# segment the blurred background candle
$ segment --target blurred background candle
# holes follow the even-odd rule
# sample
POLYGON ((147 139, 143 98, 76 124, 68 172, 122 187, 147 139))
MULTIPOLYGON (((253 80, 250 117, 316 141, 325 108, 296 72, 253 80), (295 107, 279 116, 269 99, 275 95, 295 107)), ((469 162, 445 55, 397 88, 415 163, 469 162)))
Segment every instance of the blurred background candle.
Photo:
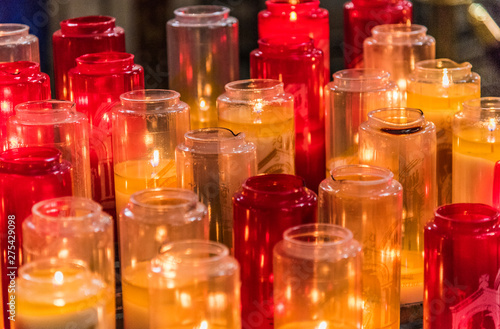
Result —
POLYGON ((344 42, 343 46, 345 67, 348 69, 353 68, 359 68, 363 67, 363 43, 366 38, 370 37, 372 28, 378 25, 387 24, 400 24, 411 25, 412 19, 412 11, 413 7, 411 1, 401 0, 352 0, 344 4, 344 42))
POLYGON ((147 188, 166 187, 177 187, 175 156, 175 147, 182 142, 184 134, 189 131, 189 106, 180 100, 180 94, 170 90, 152 90, 138 90, 125 93, 120 96, 121 104, 114 112, 112 126, 116 206, 117 213, 121 211, 126 205, 131 194, 147 188))
POLYGON ((169 83, 169 88, 180 92, 191 110, 191 125, 192 129, 217 126, 217 114, 216 101, 218 96, 224 92, 224 85, 239 78, 239 60, 238 19, 229 16, 229 8, 212 5, 201 5, 179 8, 174 11, 175 17, 167 22, 167 36, 169 83))
POLYGON ((325 87, 325 99, 326 109, 325 113, 326 129, 326 147, 327 175, 336 166, 359 163, 358 155, 359 135, 359 125, 368 119, 368 112, 379 108, 400 106, 400 100, 397 85, 391 81, 389 73, 376 69, 350 69, 337 72, 332 76, 334 80, 325 87))
POLYGON ((339 328, 352 329, 361 328, 362 312, 361 281, 361 246, 359 242, 353 239, 352 233, 347 229, 331 224, 310 224, 292 227, 284 232, 284 239, 277 243, 274 249, 274 300, 275 304, 274 325, 276 329, 328 329, 339 328))
POLYGON ((294 96, 295 120, 295 160, 296 174, 304 178, 308 188, 317 191, 319 183, 323 180, 325 167, 325 135, 323 97, 324 78, 323 55, 320 49, 314 47, 314 41, 307 36, 281 36, 259 39, 259 48, 250 53, 250 72, 251 78, 260 79, 277 79, 284 83, 284 90, 294 96))
POLYGON ((500 283, 500 231, 498 210, 485 204, 463 203, 442 206, 436 210, 434 220, 428 223, 425 229, 425 288, 424 311, 424 328, 431 329, 474 328, 494 328, 498 323, 498 299, 500 283))
POLYGON ((417 62, 424 60, 434 59, 436 42, 432 36, 426 35, 427 28, 421 25, 414 24, 410 25, 400 24, 386 24, 376 26, 371 30, 372 36, 364 40, 363 51, 364 67, 380 69, 390 73, 392 80, 396 82, 402 96, 403 106, 406 102, 406 88, 407 80, 410 74, 414 69, 417 62))
POLYGON ((259 39, 273 37, 308 36, 314 40, 314 47, 321 49, 323 53, 324 69, 324 80, 326 84, 330 79, 330 33, 329 14, 328 10, 319 7, 321 1, 317 0, 270 0, 266 2, 266 9, 258 13, 258 31, 259 39))
POLYGON ((29 26, 23 24, 5 23, 0 25, 0 62, 30 61, 40 63, 39 54, 39 46, 38 39, 35 35, 29 34, 29 26))
POLYGON ((124 329, 136 329, 149 328, 148 270, 149 263, 156 256, 162 245, 168 242, 190 239, 208 239, 208 223, 206 206, 198 202, 197 194, 187 190, 179 189, 158 188, 143 190, 133 194, 126 208, 120 213, 120 238, 124 318, 124 329))
POLYGON ((400 260, 401 246, 401 232, 403 189, 400 183, 393 179, 394 175, 389 169, 365 165, 349 165, 335 168, 331 172, 331 176, 321 183, 319 189, 319 222, 324 223, 335 224, 346 228, 353 233, 353 238, 360 242, 363 249, 362 274, 363 316, 363 328, 386 328, 399 329, 400 321, 400 282, 401 264, 400 260))
POLYGON ((77 65, 76 60, 79 56, 91 53, 103 52, 110 51, 125 52, 125 37, 124 30, 120 27, 115 26, 115 18, 108 16, 85 16, 64 20, 60 23, 61 29, 56 31, 52 37, 54 70, 55 96, 59 99, 70 100, 69 82, 68 71, 77 65))
POLYGON ((89 142, 88 121, 84 114, 77 112, 73 103, 68 101, 49 100, 45 101, 33 101, 19 104, 15 108, 15 114, 8 119, 7 128, 7 135, 10 148, 41 146, 55 147, 61 151, 64 159, 71 163, 72 172, 73 195, 81 197, 91 197, 90 163, 89 154, 89 142))
POLYGON ((451 125, 454 114, 460 110, 463 102, 467 100, 480 97, 480 78, 478 74, 471 72, 471 65, 467 63, 459 64, 448 59, 438 59, 418 62, 413 73, 408 79, 407 92, 407 101, 408 107, 420 108, 424 113, 425 117, 436 125, 437 133, 437 167, 438 205, 451 203, 452 199, 452 132, 451 125))
POLYGON ((295 174, 295 156, 294 101, 292 94, 284 92, 282 83, 278 80, 264 79, 252 79, 232 82, 225 86, 226 92, 217 98, 217 104, 220 126, 231 130, 235 133, 244 132, 248 141, 255 144, 257 151, 258 173, 275 173, 295 174))
POLYGON ((23 102, 39 100, 47 100, 51 98, 49 77, 47 74, 40 72, 40 66, 37 62, 21 61, 0 63, 0 151, 7 149, 7 119, 14 114, 14 107, 23 102))
MULTIPOLYGON (((28 147, 18 149, 13 149, 0 153, 0 207, 1 239, 1 273, 5 274, 2 278, 2 296, 4 301, 8 302, 8 288, 10 280, 7 274, 13 272, 17 276, 17 271, 22 261, 22 244, 23 240, 22 229, 23 222, 31 213, 31 209, 34 204, 45 199, 72 195, 71 172, 70 164, 62 159, 61 151, 53 148, 28 147)), ((5 328, 10 328, 8 318, 10 314, 5 313, 4 317, 7 321, 0 323, 5 328)), ((6 303, 5 302, 0 309, 3 314, 6 303)))
POLYGON ((229 255, 229 250, 224 245, 214 242, 195 240, 185 240, 164 245, 159 256, 152 260, 149 270, 149 296, 151 305, 150 324, 150 329, 173 328, 193 328, 208 329, 212 328, 229 329, 241 329, 239 288, 241 284, 240 279, 238 262, 229 255))
POLYGON ((196 192, 201 202, 207 206, 210 225, 210 239, 225 244, 232 252, 233 244, 233 216, 232 197, 246 179, 257 174, 256 150, 255 145, 246 141, 244 133, 235 134, 230 130, 223 128, 205 128, 185 133, 184 142, 176 147, 176 160, 179 186, 196 192))
POLYGON ((373 111, 368 114, 369 119, 360 126, 360 160, 362 164, 373 165, 389 169, 394 173, 394 177, 403 187, 402 249, 401 260, 401 304, 423 302, 423 240, 424 226, 432 217, 433 212, 437 204, 436 171, 436 128, 432 122, 428 122, 420 110, 408 108, 387 108, 373 111))
POLYGON ((69 97, 71 101, 75 102, 77 111, 84 113, 89 120, 90 134, 90 155, 92 187, 92 199, 101 204, 106 212, 115 217, 114 181, 111 132, 111 113, 112 107, 121 94, 132 90, 144 88, 144 70, 140 65, 134 64, 134 58, 133 54, 114 52, 105 52, 103 53, 87 54, 76 58, 76 66, 68 72, 69 84, 69 97))
POLYGON ((17 329, 40 328, 65 329, 70 327, 75 329, 98 328, 111 328, 110 324, 114 322, 113 296, 109 292, 107 285, 101 277, 87 268, 85 263, 77 260, 63 260, 51 258, 24 265, 19 269, 19 277, 16 283, 16 292, 17 306, 15 320, 12 324, 17 329))
POLYGON ((500 98, 487 97, 464 102, 462 111, 455 114, 453 121, 453 203, 472 202, 483 203, 493 206, 493 196, 495 164, 500 158, 500 98))
POLYGON ((241 189, 233 196, 234 216, 234 254, 241 266, 241 275, 243 284, 241 288, 243 327, 269 329, 273 329, 273 281, 272 254, 275 244, 281 240, 283 232, 287 229, 300 224, 313 223, 317 221, 317 197, 315 193, 305 187, 303 179, 291 175, 262 175, 251 177, 244 182, 241 189))

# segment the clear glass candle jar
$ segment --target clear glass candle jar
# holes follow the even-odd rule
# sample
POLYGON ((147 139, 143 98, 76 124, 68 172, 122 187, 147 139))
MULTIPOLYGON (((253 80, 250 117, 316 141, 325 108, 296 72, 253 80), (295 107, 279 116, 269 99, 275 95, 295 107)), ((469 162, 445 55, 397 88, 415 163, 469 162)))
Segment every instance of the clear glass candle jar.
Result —
POLYGON ((234 81, 225 86, 226 92, 217 98, 217 103, 220 126, 231 130, 235 133, 244 132, 248 141, 255 144, 257 151, 258 173, 276 173, 295 174, 295 140, 294 117, 294 102, 293 95, 284 92, 282 83, 277 80, 263 79, 234 81))
POLYGON ((500 98, 489 97, 470 100, 464 102, 462 111, 456 113, 453 119, 453 199, 454 203, 466 202, 483 203, 493 206, 493 199, 495 164, 500 158, 500 98))
POLYGON ((38 328, 65 329, 69 327, 77 329, 90 328, 114 328, 115 319, 113 297, 110 293, 106 282, 97 274, 90 270, 83 261, 70 259, 65 260, 50 258, 23 265, 19 270, 19 277, 16 282, 15 297, 17 302, 15 320, 11 325, 17 329, 38 328))
POLYGON ((131 194, 147 188, 168 187, 177 187, 175 156, 175 147, 182 142, 184 134, 189 131, 189 106, 180 100, 180 94, 174 91, 149 89, 151 90, 138 90, 125 93, 120 96, 121 104, 113 112, 112 127, 116 209, 118 214, 125 207, 131 194))
POLYGON ((438 203, 440 205, 451 203, 452 199, 452 173, 453 169, 452 154, 452 121, 454 114, 460 110, 464 101, 480 97, 480 78, 478 74, 471 72, 471 64, 465 63, 460 64, 448 59, 437 59, 418 62, 413 73, 409 76, 407 88, 407 101, 408 107, 420 108, 424 113, 425 117, 436 125, 437 133, 437 165, 438 203))
POLYGON ((402 95, 402 100, 406 103, 406 88, 407 80, 410 74, 415 68, 416 63, 420 61, 434 59, 436 42, 434 38, 426 34, 427 30, 425 26, 414 24, 410 25, 402 24, 386 24, 375 26, 371 32, 372 36, 364 40, 363 51, 364 67, 380 69, 390 73, 392 80, 396 82, 402 95))
POLYGON ((115 26, 115 18, 108 16, 85 16, 64 20, 60 22, 61 29, 56 31, 52 36, 53 52, 55 94, 58 99, 70 100, 69 82, 68 71, 76 65, 75 59, 85 54, 110 51, 125 52, 125 34, 123 28, 115 26))
POLYGON ((217 114, 216 101, 218 96, 224 92, 224 85, 239 78, 239 64, 238 19, 229 16, 229 8, 212 5, 180 7, 174 11, 175 17, 167 22, 167 36, 169 83, 169 88, 180 92, 191 109, 191 128, 196 129, 217 126, 217 114))
POLYGON ((241 265, 241 275, 243 284, 241 289, 242 299, 242 327, 273 329, 273 315, 274 309, 272 296, 274 277, 273 279, 272 254, 275 244, 281 240, 283 232, 288 228, 299 225, 316 222, 317 214, 317 197, 314 192, 306 188, 303 179, 297 176, 278 174, 252 176, 244 182, 241 188, 233 197, 234 217, 234 255, 241 265))
POLYGON ((394 173, 394 177, 403 187, 402 247, 401 260, 401 304, 423 302, 423 240, 424 226, 432 217, 434 210, 437 205, 436 168, 436 129, 433 123, 426 120, 421 110, 408 108, 388 108, 373 111, 368 114, 369 119, 360 126, 360 160, 362 164, 373 165, 389 169, 394 173))
POLYGON ((352 0, 344 4, 344 42, 343 46, 345 67, 348 69, 353 68, 359 68, 363 67, 363 43, 365 39, 371 36, 371 31, 374 26, 385 24, 400 24, 411 25, 413 5, 410 1, 402 0, 352 0))
POLYGON ((176 158, 179 187, 195 191, 201 202, 207 206, 210 225, 210 239, 225 244, 232 252, 233 244, 233 216, 232 197, 246 179, 257 174, 256 150, 255 145, 246 141, 244 133, 235 134, 230 130, 223 128, 205 128, 187 132, 184 137, 184 142, 178 145, 176 151, 176 158))
POLYGON ((250 53, 250 77, 257 79, 276 79, 283 82, 285 91, 291 93, 294 97, 295 123, 295 160, 296 174, 304 178, 308 187, 316 192, 320 182, 324 179, 325 163, 325 136, 323 98, 324 79, 323 54, 321 50, 314 47, 314 42, 309 36, 282 36, 259 39, 259 48, 250 53))
POLYGON ((8 146, 7 139, 7 121, 10 116, 14 115, 14 107, 22 102, 41 100, 47 100, 51 97, 49 76, 47 74, 40 72, 40 66, 37 62, 23 61, 0 63, 0 151, 6 150, 8 146))
POLYGON ((35 35, 29 34, 29 25, 10 23, 0 24, 0 62, 30 61, 38 63, 40 62, 39 55, 39 46, 38 39, 35 35))
POLYGON ((462 203, 442 206, 435 211, 434 220, 428 223, 425 229, 425 271, 424 328, 432 329, 473 328, 493 328, 497 325, 500 314, 498 304, 500 269, 500 227, 498 210, 486 204, 462 203))
POLYGON ((361 246, 353 237, 352 233, 348 230, 339 226, 328 224, 310 224, 292 227, 284 232, 282 241, 278 242, 274 249, 274 301, 275 305, 274 320, 274 328, 279 329, 288 328, 292 329, 339 328, 352 329, 361 328, 362 312, 361 281, 361 263, 362 259, 361 246))
POLYGON ((259 12, 258 17, 258 30, 259 38, 300 36, 303 35, 311 37, 314 41, 314 47, 321 49, 323 53, 324 69, 324 82, 330 81, 330 34, 329 13, 327 9, 320 8, 320 0, 270 0, 265 2, 267 8, 259 12))
POLYGON ((185 240, 164 245, 159 256, 152 260, 149 270, 149 297, 151 305, 150 328, 155 329, 175 327, 237 329, 241 329, 240 306, 240 280, 238 263, 233 257, 229 256, 229 250, 224 245, 213 242, 196 240, 185 240))
POLYGON ((68 101, 48 100, 46 101, 32 101, 20 104, 15 107, 15 114, 9 118, 7 125, 7 135, 10 148, 38 146, 45 146, 57 148, 62 152, 63 159, 71 163, 72 172, 73 196, 91 198, 90 160, 89 151, 89 132, 88 121, 84 114, 77 112, 73 103, 68 101))
MULTIPOLYGON (((6 322, 0 322, 5 328, 9 328, 9 318, 12 314, 4 312, 11 307, 4 307, 9 300, 8 289, 11 280, 17 276, 17 271, 22 261, 22 244, 23 240, 22 227, 23 222, 31 213, 31 209, 34 204, 40 201, 57 197, 72 195, 71 168, 67 161, 62 160, 61 152, 55 148, 27 147, 18 149, 11 149, 0 153, 0 212, 1 234, 2 238, 0 242, 1 258, 0 273, 4 273, 1 279, 1 287, 2 298, 5 302, 0 309, 6 322)), ((12 315, 16 314, 14 309, 12 315)))
POLYGON ((327 177, 331 170, 337 166, 359 163, 358 155, 359 135, 359 127, 361 123, 367 120, 369 112, 380 108, 401 106, 397 85, 391 81, 389 73, 376 69, 350 69, 336 72, 333 76, 333 80, 325 88, 325 101, 326 109, 325 113, 326 129, 326 155, 327 177))
POLYGON ((361 244, 363 251, 362 271, 363 299, 363 328, 386 328, 399 329, 400 321, 401 225, 403 212, 402 207, 403 189, 400 183, 395 180, 392 172, 384 168, 366 165, 349 165, 337 167, 331 171, 331 176, 321 183, 319 189, 319 222, 335 224, 346 228, 353 233, 353 237, 361 244))
POLYGON ((199 202, 196 194, 188 190, 178 189, 157 188, 143 190, 133 194, 127 206, 120 214, 120 240, 122 293, 124 316, 124 329, 136 329, 149 328, 150 315, 149 310, 150 306, 148 296, 148 269, 150 261, 157 256, 161 246, 166 243, 175 241, 191 239, 208 239, 208 231, 209 227, 206 207, 199 202))

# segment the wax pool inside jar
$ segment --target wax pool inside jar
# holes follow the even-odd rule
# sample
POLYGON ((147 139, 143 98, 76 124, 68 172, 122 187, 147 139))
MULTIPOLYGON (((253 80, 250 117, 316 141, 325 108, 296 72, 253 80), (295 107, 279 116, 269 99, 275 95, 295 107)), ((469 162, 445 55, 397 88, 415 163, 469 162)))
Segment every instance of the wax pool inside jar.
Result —
POLYGON ((122 276, 122 292, 124 315, 124 329, 134 329, 149 328, 149 317, 148 282, 148 272, 147 268, 149 262, 138 263, 135 268, 128 267, 124 270, 122 276))

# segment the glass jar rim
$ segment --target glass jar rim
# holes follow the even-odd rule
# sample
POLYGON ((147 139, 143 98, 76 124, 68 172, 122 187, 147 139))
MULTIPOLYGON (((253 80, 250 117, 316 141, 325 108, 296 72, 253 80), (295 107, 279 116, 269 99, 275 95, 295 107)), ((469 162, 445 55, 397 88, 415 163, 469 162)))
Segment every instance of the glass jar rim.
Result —
POLYGON ((349 230, 343 227, 334 224, 316 223, 311 224, 305 224, 292 227, 284 231, 283 236, 284 241, 303 247, 309 247, 320 246, 325 248, 332 247, 337 247, 349 242, 353 239, 353 233, 349 230), (304 241, 297 239, 299 237, 307 236, 318 237, 318 232, 323 232, 332 236, 336 233, 339 239, 332 241, 323 242, 320 244, 304 241))
POLYGON ((11 36, 17 35, 20 34, 25 34, 25 35, 29 33, 29 26, 24 24, 12 23, 0 23, 0 37, 11 36))
POLYGON ((87 15, 89 16, 84 16, 72 18, 61 21, 61 26, 74 27, 98 27, 104 24, 110 25, 114 25, 116 20, 113 16, 99 15, 87 15))
POLYGON ((105 217, 109 217, 109 215, 103 216, 102 207, 100 204, 90 199, 81 197, 67 196, 69 197, 60 197, 41 201, 32 206, 32 217, 42 218, 49 221, 59 221, 63 217, 68 220, 80 222, 93 219, 99 216, 99 218, 105 217), (65 215, 63 216, 59 215, 60 206, 66 207, 65 211, 70 211, 74 212, 75 208, 79 208, 81 210, 85 210, 85 213, 80 215, 65 215), (57 214, 50 213, 53 209, 57 210, 57 214))
MULTIPOLYGON (((87 263, 79 259, 64 259, 52 257, 50 258, 46 258, 33 261, 25 264, 19 268, 19 277, 24 279, 29 282, 47 284, 51 283, 54 285, 60 285, 63 283, 54 282, 56 278, 52 278, 46 277, 42 278, 31 275, 29 273, 38 267, 43 267, 47 269, 52 269, 50 268, 59 269, 67 268, 80 269, 75 275, 69 276, 70 280, 65 276, 62 278, 67 282, 72 282, 83 279, 91 274, 87 263)), ((59 271, 54 271, 54 275, 59 271)))
POLYGON ((15 108, 16 113, 21 112, 29 113, 32 112, 39 113, 48 109, 49 109, 53 112, 76 112, 75 108, 76 104, 72 101, 49 99, 51 100, 30 101, 18 104, 15 108))
POLYGON ((154 273, 155 272, 154 267, 159 265, 161 268, 161 263, 177 263, 206 265, 215 263, 229 256, 229 249, 223 244, 207 240, 198 240, 193 239, 189 240, 185 240, 170 242, 161 246, 158 256, 150 262, 154 273), (191 257, 199 253, 205 255, 205 257, 191 257))
POLYGON ((498 221, 500 217, 499 211, 495 208, 486 204, 478 203, 455 203, 442 206, 436 209, 434 214, 436 220, 441 221, 445 223, 466 225, 469 224, 484 224, 498 221), (451 216, 459 216, 459 218, 454 218, 451 216))
POLYGON ((357 185, 366 187, 371 186, 378 185, 386 183, 390 181, 394 178, 394 174, 388 169, 376 166, 360 164, 354 164, 352 165, 345 165, 336 167, 330 171, 330 177, 333 181, 341 184, 344 182, 357 185), (369 180, 357 179, 358 180, 353 179, 337 180, 334 176, 336 174, 339 176, 343 176, 347 175, 361 178, 366 176, 377 177, 374 179, 367 179, 369 180))
POLYGON ((163 188, 159 188, 145 189, 134 193, 131 195, 128 203, 145 209, 149 209, 157 211, 173 211, 180 210, 196 206, 198 199, 197 195, 193 191, 180 188, 163 188), (168 197, 170 199, 174 199, 180 201, 177 203, 166 204, 161 204, 146 202, 148 198, 152 200, 164 200, 168 197))
POLYGON ((121 63, 125 61, 133 61, 135 56, 132 54, 124 52, 118 52, 111 51, 105 52, 93 53, 85 54, 76 58, 77 64, 93 64, 97 63, 108 64, 112 64, 121 63))
POLYGON ((203 18, 226 17, 229 15, 230 9, 226 7, 222 6, 214 5, 196 5, 192 6, 187 6, 178 8, 174 10, 174 14, 178 17, 195 18, 203 18))
POLYGON ((409 36, 416 36, 420 34, 425 34, 427 31, 427 27, 417 24, 413 24, 409 25, 401 23, 397 24, 386 24, 378 25, 372 28, 372 35, 391 36, 395 35, 396 37, 409 36))
POLYGON ((273 79, 247 79, 245 80, 240 80, 231 82, 226 84, 225 87, 226 91, 243 92, 249 92, 253 93, 258 92, 265 92, 283 88, 284 85, 281 81, 273 79))
POLYGON ((475 110, 493 112, 500 112, 500 97, 482 97, 480 98, 470 99, 463 102, 462 104, 465 111, 470 110, 475 110))
POLYGON ((304 179, 300 177, 295 175, 285 174, 268 174, 264 175, 259 175, 250 177, 244 181, 242 186, 244 190, 246 190, 256 194, 267 194, 277 196, 286 196, 295 194, 300 192, 306 187, 304 179), (267 183, 262 180, 272 181, 272 185, 266 185, 266 189, 259 184, 267 183))
POLYGON ((462 71, 466 70, 469 71, 472 69, 472 65, 468 62, 458 63, 450 59, 444 58, 440 58, 438 59, 432 59, 420 61, 415 64, 415 71, 423 71, 436 72, 440 72, 445 70, 453 72, 462 71))
POLYGON ((392 108, 383 108, 371 111, 368 114, 368 119, 374 120, 378 123, 393 128, 397 128, 412 127, 418 124, 421 126, 426 123, 423 111, 419 109, 414 108, 402 107, 394 107, 392 108), (385 120, 379 116, 384 113, 397 112, 401 113, 402 112, 409 114, 405 116, 392 116, 387 119, 389 120, 385 120))

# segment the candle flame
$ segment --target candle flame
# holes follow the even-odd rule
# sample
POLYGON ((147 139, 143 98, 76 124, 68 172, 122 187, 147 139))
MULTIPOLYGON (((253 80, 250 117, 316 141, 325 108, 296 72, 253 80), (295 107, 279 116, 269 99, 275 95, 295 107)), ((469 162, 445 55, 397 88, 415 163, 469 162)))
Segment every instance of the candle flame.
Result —
POLYGON ((207 321, 203 320, 200 324, 199 329, 206 329, 208 328, 208 324, 207 321))
POLYGON ((61 271, 57 271, 54 273, 53 282, 54 284, 58 285, 62 285, 64 281, 64 275, 61 271))
POLYGON ((10 113, 11 110, 11 106, 10 102, 6 101, 2 101, 1 103, 0 101, 0 110, 2 113, 6 113, 6 114, 10 113))
POLYGON ((452 80, 448 74, 448 70, 447 69, 443 69, 443 74, 442 83, 443 87, 448 88, 450 85, 452 80))
POLYGON ((157 167, 158 166, 160 161, 159 150, 155 149, 153 152, 153 156, 151 161, 150 162, 153 167, 157 167))
POLYGON ((317 327, 314 329, 327 329, 328 325, 326 321, 321 321, 317 327))
POLYGON ((488 129, 490 132, 494 132, 492 131, 496 130, 496 122, 495 118, 490 118, 489 121, 488 125, 488 129))
POLYGON ((203 98, 200 98, 199 102, 199 106, 200 110, 205 111, 207 111, 209 108, 207 101, 203 98))
POLYGON ((290 21, 294 22, 295 21, 297 20, 297 15, 295 11, 292 11, 290 14, 290 21))

